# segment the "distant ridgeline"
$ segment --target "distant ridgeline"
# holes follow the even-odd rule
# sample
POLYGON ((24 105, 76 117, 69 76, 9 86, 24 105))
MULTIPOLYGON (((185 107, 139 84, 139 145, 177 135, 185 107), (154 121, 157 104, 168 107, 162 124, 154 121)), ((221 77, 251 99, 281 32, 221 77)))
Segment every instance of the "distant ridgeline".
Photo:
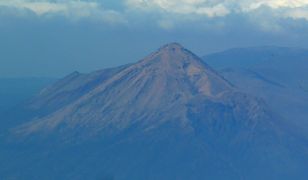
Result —
POLYGON ((31 98, 36 94, 44 87, 57 80, 54 78, 0 78, 0 112, 2 112, 19 105, 27 100, 31 98))
POLYGON ((299 85, 300 88, 306 92, 308 92, 308 81, 301 81, 299 85))

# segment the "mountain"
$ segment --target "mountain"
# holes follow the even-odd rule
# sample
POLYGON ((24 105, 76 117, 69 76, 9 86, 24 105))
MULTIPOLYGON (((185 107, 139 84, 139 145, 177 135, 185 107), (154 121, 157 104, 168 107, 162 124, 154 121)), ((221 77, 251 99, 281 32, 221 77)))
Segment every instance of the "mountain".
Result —
POLYGON ((263 100, 241 92, 201 59, 177 43, 170 43, 136 63, 115 68, 97 71, 89 74, 82 74, 75 72, 45 89, 29 102, 26 108, 35 116, 25 123, 10 129, 10 134, 0 151, 0 176, 6 179, 135 179, 245 179, 306 179, 308 175, 306 171, 307 160, 307 140, 291 129, 279 115, 272 112, 263 100))
POLYGON ((308 83, 308 50, 299 48, 277 47, 256 47, 252 48, 241 48, 233 49, 204 56, 203 59, 222 74, 227 79, 239 89, 247 93, 260 97, 265 100, 268 105, 276 112, 284 117, 287 121, 291 122, 307 132, 308 128, 308 123, 307 119, 308 99, 307 87, 308 83))
POLYGON ((150 129, 160 125, 166 121, 175 120, 182 126, 189 126, 189 121, 185 118, 187 107, 184 106, 196 96, 204 96, 211 99, 219 99, 225 94, 232 91, 232 86, 198 58, 194 55, 177 44, 170 44, 163 47, 157 52, 147 57, 140 62, 120 70, 111 70, 112 76, 108 78, 104 71, 97 76, 95 74, 85 77, 77 73, 73 73, 53 87, 42 91, 38 98, 31 104, 38 104, 46 108, 50 104, 65 105, 45 118, 27 124, 25 130, 26 132, 39 130, 43 128, 46 132, 46 128, 52 131, 60 126, 64 124, 71 127, 78 127, 82 124, 100 131, 112 127, 119 130, 124 129, 140 121, 144 129, 150 129), (98 83, 91 84, 92 75, 98 83), (67 92, 67 95, 61 96, 62 91, 67 92), (104 76, 106 79, 99 78, 104 76), (71 93, 70 88, 74 89, 71 93))
POLYGON ((17 105, 22 103, 36 94, 44 87, 49 84, 57 80, 54 78, 0 78, 0 100, 1 98, 0 107, 0 112, 3 112, 17 105), (23 88, 23 91, 20 91, 21 88, 23 88))
MULTIPOLYGON (((43 88, 57 80, 56 78, 0 78, 0 125, 0 132, 4 131, 9 127, 20 124, 22 120, 20 121, 16 120, 16 115, 19 114, 23 117, 25 116, 20 111, 16 112, 16 110, 24 106, 25 103, 39 92, 43 88)), ((3 133, 0 133, 0 137, 1 135, 3 133)))
POLYGON ((297 48, 279 47, 273 47, 269 46, 267 47, 262 47, 242 48, 232 49, 204 56, 203 59, 212 66, 217 69, 230 68, 235 68, 239 69, 244 68, 248 68, 279 82, 294 87, 296 87, 308 80, 304 77, 308 76, 307 65, 308 49, 297 48))

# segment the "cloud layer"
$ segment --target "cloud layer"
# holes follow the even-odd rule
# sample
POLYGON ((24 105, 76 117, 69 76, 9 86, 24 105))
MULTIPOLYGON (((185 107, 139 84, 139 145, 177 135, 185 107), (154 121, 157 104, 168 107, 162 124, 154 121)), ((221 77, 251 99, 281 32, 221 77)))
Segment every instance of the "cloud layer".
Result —
POLYGON ((102 4, 97 1, 90 1, 68 0, 55 0, 51 1, 45 0, 0 0, 0 7, 8 8, 12 11, 26 11, 30 13, 33 13, 38 16, 48 18, 55 16, 63 16, 68 18, 72 20, 77 20, 85 18, 89 18, 109 23, 122 23, 125 21, 119 12, 112 10, 104 8, 102 4))
POLYGON ((281 46, 298 46, 308 48, 308 0, 302 0, 0 0, 0 51, 1 57, 0 76, 62 76, 70 71, 77 70, 85 72, 91 71, 98 67, 109 67, 134 62, 162 44, 175 41, 179 42, 200 55, 235 47, 260 46, 268 45, 281 46))
MULTIPOLYGON (((107 8, 107 4, 115 3, 108 0, 0 0, 0 8, 6 8, 18 12, 22 11, 32 13, 40 17, 44 17, 63 16, 71 20, 78 20, 86 18, 111 24, 130 24, 142 20, 145 22, 149 20, 164 29, 171 29, 180 24, 197 21, 203 23, 207 23, 214 19, 221 19, 217 24, 222 27, 227 19, 232 16, 239 16, 244 17, 249 20, 258 25, 260 29, 278 31, 282 29, 281 21, 292 19, 295 20, 304 20, 308 22, 308 0, 217 0, 120 0, 116 2, 118 8, 114 9, 107 8)), ((19 15, 24 13, 15 13, 19 15)))

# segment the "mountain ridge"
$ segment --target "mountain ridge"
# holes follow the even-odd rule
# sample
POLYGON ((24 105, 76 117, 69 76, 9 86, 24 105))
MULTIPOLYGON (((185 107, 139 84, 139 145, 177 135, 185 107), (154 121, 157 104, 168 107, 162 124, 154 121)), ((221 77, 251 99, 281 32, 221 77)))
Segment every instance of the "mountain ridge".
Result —
POLYGON ((213 67, 229 81, 239 89, 247 93, 263 98, 274 111, 284 117, 288 123, 291 123, 301 129, 301 131, 306 132, 308 128, 307 117, 308 99, 307 92, 302 88, 302 84, 305 84, 308 74, 308 63, 307 59, 308 55, 308 50, 303 48, 273 47, 268 47, 264 48, 260 47, 254 48, 241 48, 233 49, 205 56, 203 58, 207 63, 213 67))

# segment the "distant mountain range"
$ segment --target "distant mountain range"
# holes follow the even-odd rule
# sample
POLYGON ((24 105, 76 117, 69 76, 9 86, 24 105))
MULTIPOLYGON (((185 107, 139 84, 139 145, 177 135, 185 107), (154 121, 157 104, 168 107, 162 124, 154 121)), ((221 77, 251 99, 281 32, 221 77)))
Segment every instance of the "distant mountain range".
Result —
POLYGON ((33 96, 39 91, 43 88, 57 80, 54 78, 0 78, 0 112, 3 112, 25 101, 26 101, 33 96))
MULTIPOLYGON (((11 128, 8 134, 3 136, 0 151, 0 178, 7 179, 129 179, 137 180, 176 179, 226 179, 230 180, 247 179, 251 180, 268 179, 308 179, 306 168, 308 164, 308 142, 304 135, 289 123, 287 117, 280 114, 266 98, 268 94, 258 93, 244 87, 255 84, 247 80, 254 79, 273 88, 297 87, 293 82, 289 84, 261 74, 254 69, 246 69, 254 66, 256 59, 244 65, 238 57, 230 71, 224 69, 229 63, 226 57, 234 57, 228 52, 208 56, 203 58, 221 71, 217 72, 200 58, 177 43, 170 43, 136 63, 86 74, 75 72, 44 89, 23 107, 23 112, 27 112, 31 118, 18 122, 25 122, 11 128)), ((276 76, 286 81, 291 79, 276 76)), ((304 72, 296 72, 302 76, 304 72)), ((296 89, 304 94, 304 90, 296 89)), ((264 54, 255 57, 262 58, 264 54)))
POLYGON ((254 48, 238 48, 204 56, 203 59, 222 74, 227 79, 238 88, 247 93, 263 98, 266 102, 275 111, 286 118, 288 122, 291 122, 299 127, 308 133, 308 95, 307 91, 308 81, 308 50, 306 49, 281 47, 256 47, 254 48))

